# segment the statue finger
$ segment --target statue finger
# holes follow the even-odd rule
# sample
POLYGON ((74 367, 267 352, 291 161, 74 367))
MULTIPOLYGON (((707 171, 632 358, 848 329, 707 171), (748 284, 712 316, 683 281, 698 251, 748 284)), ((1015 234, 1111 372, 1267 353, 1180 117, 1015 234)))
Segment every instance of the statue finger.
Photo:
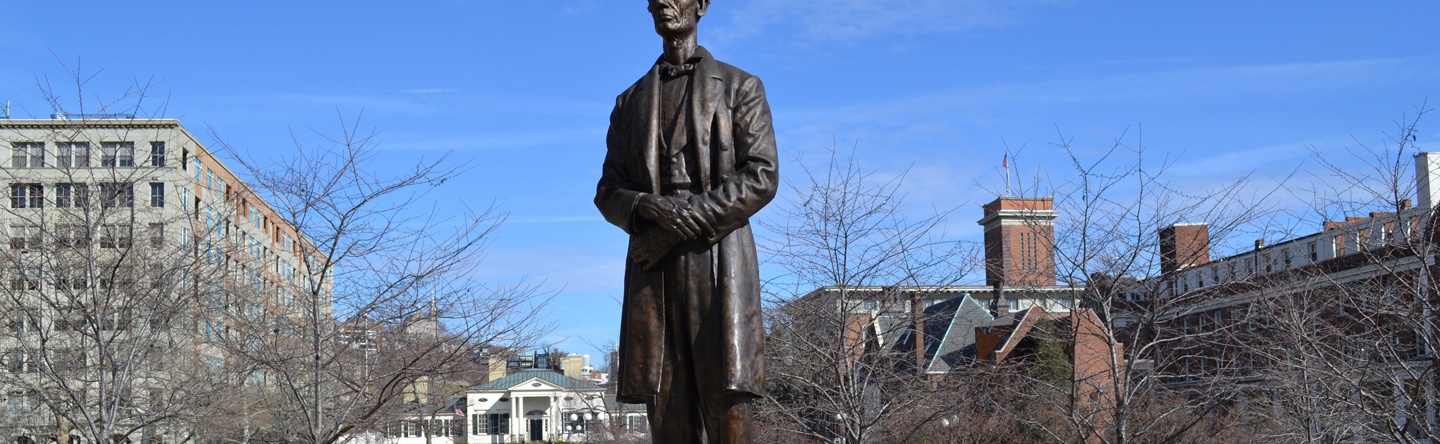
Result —
POLYGON ((711 238, 715 237, 715 231, 712 225, 703 217, 699 214, 694 212, 688 212, 689 218, 697 227, 697 232, 707 238, 711 238))
POLYGON ((687 237, 687 239, 695 239, 700 237, 702 233, 699 227, 691 220, 687 217, 682 217, 682 224, 690 234, 687 237))
POLYGON ((695 232, 690 227, 686 226, 682 217, 678 216, 672 216, 669 220, 669 226, 673 232, 677 233, 687 240, 695 238, 695 232))

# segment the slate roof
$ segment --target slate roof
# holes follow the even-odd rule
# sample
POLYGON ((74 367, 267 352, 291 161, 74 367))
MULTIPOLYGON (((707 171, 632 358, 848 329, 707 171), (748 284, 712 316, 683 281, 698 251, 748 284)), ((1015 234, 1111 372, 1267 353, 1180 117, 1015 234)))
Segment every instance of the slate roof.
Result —
POLYGON ((982 304, 968 296, 957 298, 957 307, 947 326, 939 343, 939 350, 930 355, 928 372, 941 373, 964 368, 972 364, 976 358, 975 339, 975 327, 987 325, 994 319, 982 304))
POLYGON ((471 391, 504 391, 532 379, 537 378, 566 389, 574 390, 601 389, 599 385, 592 382, 568 377, 561 373, 547 369, 525 369, 493 381, 473 387, 471 391))
MULTIPOLYGON (((923 317, 925 361, 926 370, 933 373, 942 373, 967 367, 975 358, 975 327, 989 325, 993 319, 988 310, 977 301, 966 295, 939 302, 923 310, 923 317)), ((890 349, 899 352, 906 352, 914 349, 915 336, 912 328, 906 328, 890 349)))

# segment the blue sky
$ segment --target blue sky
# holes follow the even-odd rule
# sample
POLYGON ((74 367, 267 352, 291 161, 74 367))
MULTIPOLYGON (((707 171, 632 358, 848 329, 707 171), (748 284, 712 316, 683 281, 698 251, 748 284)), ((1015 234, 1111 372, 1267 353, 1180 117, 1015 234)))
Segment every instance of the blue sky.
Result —
MULTIPOLYGON (((854 147, 865 167, 891 175, 908 169, 907 204, 918 209, 959 208, 948 227, 953 236, 979 240, 978 207, 1002 187, 996 169, 1006 145, 1022 149, 1016 162, 1027 175, 1063 170, 1056 147, 1057 128, 1081 147, 1104 147, 1120 134, 1142 128, 1145 146, 1181 160, 1171 180, 1199 186, 1253 173, 1261 183, 1313 166, 1308 146, 1330 155, 1361 143, 1379 143, 1403 113, 1440 101, 1440 40, 1434 27, 1440 4, 1432 1, 1320 2, 1309 1, 1205 2, 1014 0, 717 0, 701 24, 701 42, 723 60, 760 76, 766 81, 786 173, 795 173, 794 155, 820 156, 827 146, 854 147)), ((437 199, 483 207, 494 201, 511 216, 490 250, 483 277, 493 281, 539 280, 558 293, 551 312, 561 326, 550 339, 581 353, 616 337, 625 237, 598 217, 590 201, 604 151, 603 138, 614 97, 647 69, 661 49, 641 0, 372 2, 48 2, 0 0, 0 102, 10 101, 14 117, 49 115, 36 82, 69 92, 64 66, 95 77, 84 87, 88 99, 114 97, 136 82, 155 84, 147 91, 154 113, 178 119, 213 146, 211 132, 258 158, 281 156, 293 149, 290 132, 335 131, 338 113, 379 130, 387 165, 450 151, 476 167, 437 192, 437 199)), ((1440 124, 1431 119, 1418 137, 1421 147, 1440 147, 1440 124)))

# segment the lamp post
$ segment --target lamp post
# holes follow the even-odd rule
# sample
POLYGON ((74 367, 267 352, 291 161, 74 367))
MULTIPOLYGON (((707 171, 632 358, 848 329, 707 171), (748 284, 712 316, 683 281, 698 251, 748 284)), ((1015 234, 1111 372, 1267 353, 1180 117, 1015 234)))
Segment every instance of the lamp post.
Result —
POLYGON ((588 443, 588 423, 597 417, 591 412, 586 412, 582 414, 578 413, 571 413, 568 417, 572 424, 566 426, 567 433, 571 432, 573 427, 573 433, 579 433, 584 437, 584 441, 588 443), (580 422, 583 418, 584 422, 580 422))

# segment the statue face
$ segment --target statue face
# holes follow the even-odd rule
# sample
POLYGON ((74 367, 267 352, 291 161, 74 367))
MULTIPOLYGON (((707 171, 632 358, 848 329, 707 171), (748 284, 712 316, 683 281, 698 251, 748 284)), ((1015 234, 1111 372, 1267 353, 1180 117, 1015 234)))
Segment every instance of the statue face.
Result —
POLYGON ((709 0, 648 0, 648 9, 654 21, 656 32, 663 37, 678 37, 695 33, 699 18, 704 15, 708 7, 709 0))

